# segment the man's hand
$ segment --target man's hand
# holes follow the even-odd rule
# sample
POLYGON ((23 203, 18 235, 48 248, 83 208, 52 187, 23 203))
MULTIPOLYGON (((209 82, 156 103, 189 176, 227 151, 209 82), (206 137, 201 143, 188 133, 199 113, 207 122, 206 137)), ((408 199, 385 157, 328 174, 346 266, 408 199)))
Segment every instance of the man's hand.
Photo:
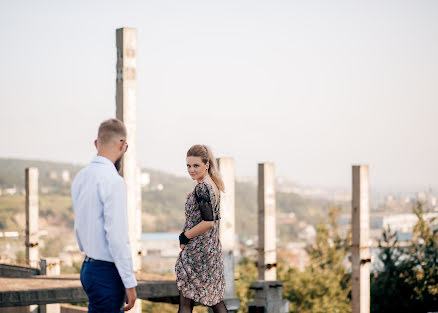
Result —
POLYGON ((125 306, 121 308, 122 309, 120 310, 125 312, 130 310, 135 304, 135 302, 137 298, 136 290, 134 286, 133 288, 127 288, 126 291, 126 295, 127 297, 125 306))

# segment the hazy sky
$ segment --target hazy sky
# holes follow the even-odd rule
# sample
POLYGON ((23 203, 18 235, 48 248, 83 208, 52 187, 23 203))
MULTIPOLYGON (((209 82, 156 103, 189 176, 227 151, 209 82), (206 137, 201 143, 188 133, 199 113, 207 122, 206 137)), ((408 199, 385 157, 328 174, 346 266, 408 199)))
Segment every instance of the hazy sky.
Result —
POLYGON ((438 1, 326 1, 237 1, 16 1, 0 2, 0 124, 2 136, 0 156, 88 163, 94 153, 93 143, 100 120, 115 116, 115 29, 122 27, 136 27, 138 32, 138 152, 140 165, 185 175, 185 154, 190 145, 201 142, 210 145, 217 156, 234 156, 236 161, 236 174, 240 176, 256 176, 257 162, 274 161, 277 174, 301 184, 350 187, 352 164, 369 164, 373 186, 397 189, 438 187, 438 1))

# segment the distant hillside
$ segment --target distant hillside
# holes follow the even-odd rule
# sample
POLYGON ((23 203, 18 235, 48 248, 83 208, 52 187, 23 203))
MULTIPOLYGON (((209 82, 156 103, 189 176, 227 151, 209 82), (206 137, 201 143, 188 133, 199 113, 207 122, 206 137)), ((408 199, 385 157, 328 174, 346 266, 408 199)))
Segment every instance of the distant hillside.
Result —
MULTIPOLYGON (((73 223, 73 214, 69 198, 70 192, 70 183, 62 181, 60 177, 62 171, 66 170, 70 172, 71 178, 80 170, 80 166, 64 163, 11 159, 0 159, 0 188, 15 186, 19 189, 24 189, 24 171, 26 167, 34 166, 39 168, 40 174, 40 190, 45 189, 44 192, 48 194, 41 198, 40 209, 41 215, 45 216, 58 223, 62 220, 65 227, 71 227, 73 223), (55 202, 49 199, 58 199, 62 196, 62 206, 57 211, 55 202)), ((142 191, 142 223, 144 232, 167 231, 177 231, 182 228, 184 221, 184 209, 185 195, 192 190, 195 184, 191 179, 177 176, 161 171, 149 169, 142 169, 150 174, 150 185, 142 191), (161 190, 154 187, 160 184, 164 187, 161 190)), ((319 221, 325 220, 329 205, 328 200, 308 199, 291 192, 277 192, 277 217, 282 219, 286 217, 295 216, 290 223, 283 223, 278 227, 278 231, 283 234, 288 234, 289 238, 298 236, 303 222, 315 225, 319 221)), ((257 230, 257 194, 256 185, 250 182, 236 182, 236 231, 245 238, 255 235, 257 230)), ((13 215, 22 214, 24 205, 22 198, 11 199, 3 196, 0 200, 0 207, 2 211, 0 215, 0 230, 19 225, 13 221, 13 215)))
POLYGON ((39 170, 39 188, 43 187, 52 192, 61 193, 70 192, 65 190, 69 188, 69 185, 62 182, 61 175, 63 171, 68 171, 72 177, 80 170, 80 166, 74 165, 67 163, 62 163, 47 161, 0 158, 0 188, 14 187, 18 188, 18 192, 23 191, 25 186, 25 168, 32 167, 37 167, 39 170), (57 175, 55 176, 50 177, 50 175, 57 175))

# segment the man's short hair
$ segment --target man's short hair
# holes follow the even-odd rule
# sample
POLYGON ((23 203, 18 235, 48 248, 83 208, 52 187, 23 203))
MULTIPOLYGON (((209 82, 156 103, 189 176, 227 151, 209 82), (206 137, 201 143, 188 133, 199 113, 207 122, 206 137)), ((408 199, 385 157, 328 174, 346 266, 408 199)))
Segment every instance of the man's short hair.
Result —
POLYGON ((126 139, 127 133, 126 129, 124 125, 120 120, 114 118, 103 121, 100 125, 98 132, 98 141, 103 144, 107 144, 111 142, 111 140, 116 139, 126 139))

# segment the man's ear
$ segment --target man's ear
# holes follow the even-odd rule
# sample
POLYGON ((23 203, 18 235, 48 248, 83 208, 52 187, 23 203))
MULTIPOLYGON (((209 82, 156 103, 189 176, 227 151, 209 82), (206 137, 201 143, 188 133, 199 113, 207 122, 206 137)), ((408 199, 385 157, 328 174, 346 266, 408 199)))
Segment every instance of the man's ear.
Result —
POLYGON ((94 142, 94 144, 96 148, 97 149, 98 149, 98 145, 97 144, 98 140, 96 139, 94 142))

